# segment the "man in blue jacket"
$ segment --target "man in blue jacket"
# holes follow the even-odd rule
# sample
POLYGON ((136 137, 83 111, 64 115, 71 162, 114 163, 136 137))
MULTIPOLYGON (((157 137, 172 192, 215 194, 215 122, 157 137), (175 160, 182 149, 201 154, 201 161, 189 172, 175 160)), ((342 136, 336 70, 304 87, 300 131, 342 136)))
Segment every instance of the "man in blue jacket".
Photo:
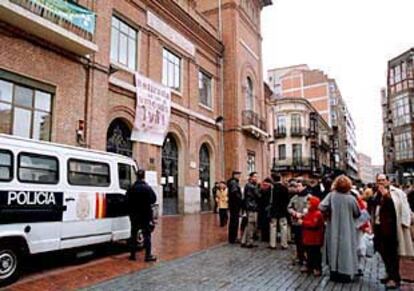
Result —
POLYGON ((154 228, 152 206, 156 201, 156 195, 150 186, 145 181, 145 171, 141 169, 137 171, 137 180, 127 192, 130 221, 131 221, 131 235, 129 244, 130 248, 130 260, 136 260, 137 242, 137 232, 141 229, 144 238, 145 260, 146 262, 157 261, 156 257, 152 255, 151 240, 151 233, 154 228))

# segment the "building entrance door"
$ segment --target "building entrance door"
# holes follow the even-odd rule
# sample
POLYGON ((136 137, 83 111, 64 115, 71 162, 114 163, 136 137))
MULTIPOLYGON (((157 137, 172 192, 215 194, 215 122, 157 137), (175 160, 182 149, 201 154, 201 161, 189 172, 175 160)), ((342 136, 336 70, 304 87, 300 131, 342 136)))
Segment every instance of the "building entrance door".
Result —
POLYGON ((211 211, 212 207, 214 203, 210 194, 210 157, 209 150, 206 144, 203 144, 200 149, 199 156, 199 177, 200 191, 201 211, 211 211))
POLYGON ((164 142, 162 150, 162 181, 161 181, 163 188, 163 215, 174 215, 178 213, 178 159, 179 157, 177 144, 175 138, 170 134, 168 134, 164 142))

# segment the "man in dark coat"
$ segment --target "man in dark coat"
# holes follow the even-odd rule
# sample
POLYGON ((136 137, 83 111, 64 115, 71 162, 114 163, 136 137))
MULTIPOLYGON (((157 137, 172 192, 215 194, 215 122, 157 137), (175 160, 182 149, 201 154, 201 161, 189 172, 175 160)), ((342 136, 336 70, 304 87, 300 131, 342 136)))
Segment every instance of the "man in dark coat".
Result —
POLYGON ((219 183, 217 182, 215 182, 215 184, 213 188, 212 189, 213 202, 214 206, 213 212, 216 213, 218 212, 217 208, 218 206, 216 201, 217 193, 217 192, 219 188, 219 183))
POLYGON ((130 248, 130 260, 136 260, 137 242, 137 236, 138 230, 141 230, 144 238, 145 262, 156 261, 156 257, 152 255, 151 244, 151 233, 154 229, 152 206, 156 201, 156 195, 150 186, 145 181, 145 170, 138 170, 137 175, 137 180, 131 188, 127 192, 130 219, 131 223, 131 235, 129 244, 130 248))
POLYGON ((227 182, 228 192, 228 197, 230 217, 229 223, 228 238, 229 243, 232 244, 236 243, 237 238, 239 229, 239 217, 242 204, 242 195, 240 186, 239 181, 241 173, 235 170, 232 174, 232 178, 227 182))
POLYGON ((244 191, 244 207, 246 211, 247 215, 247 225, 242 238, 242 247, 251 248, 257 246, 253 244, 254 240, 254 236, 256 231, 258 214, 259 208, 259 200, 261 196, 259 191, 258 182, 257 184, 258 177, 256 172, 250 173, 248 182, 245 186, 244 191))
POLYGON ((277 231, 279 228, 281 240, 280 242, 283 249, 288 249, 288 218, 289 216, 287 208, 290 200, 288 188, 282 183, 280 175, 275 171, 271 172, 273 183, 273 188, 271 200, 271 207, 270 214, 271 218, 270 229, 270 248, 276 248, 277 242, 277 231))
POLYGON ((270 220, 269 213, 269 208, 271 200, 272 192, 272 188, 273 182, 271 178, 264 179, 260 185, 260 196, 259 202, 258 223, 258 227, 261 233, 261 242, 269 242, 269 238, 270 234, 269 229, 270 220))

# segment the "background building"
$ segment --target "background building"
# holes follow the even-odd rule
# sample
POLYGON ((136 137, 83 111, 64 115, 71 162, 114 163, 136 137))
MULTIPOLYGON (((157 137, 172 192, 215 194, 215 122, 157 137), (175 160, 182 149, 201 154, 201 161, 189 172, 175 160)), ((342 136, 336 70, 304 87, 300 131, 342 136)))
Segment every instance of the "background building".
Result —
POLYGON ((276 98, 272 100, 272 116, 268 121, 268 125, 269 129, 273 129, 273 138, 271 146, 271 156, 273 163, 272 168, 280 172, 286 179, 300 176, 310 178, 316 178, 330 172, 330 129, 325 120, 321 117, 316 109, 312 106, 310 102, 303 98, 297 98, 287 97, 285 98, 276 98))
POLYGON ((37 0, 5 0, 0 2, 0 129, 3 133, 114 152, 134 157, 141 167, 155 172, 160 205, 165 214, 192 213, 210 209, 210 195, 212 182, 227 178, 232 170, 240 170, 246 178, 249 171, 256 170, 262 176, 267 174, 265 108, 263 93, 260 17, 262 8, 272 3, 268 0, 242 1, 233 0, 214 1, 177 0, 147 1, 110 0, 106 1, 86 0, 73 1, 57 0, 60 5, 51 6, 37 0), (162 147, 130 141, 130 137, 136 115, 136 89, 134 79, 136 72, 172 89, 171 119, 167 136, 162 147), (69 17, 67 11, 77 11, 69 17))
POLYGON ((414 124, 413 120, 414 112, 414 69, 413 65, 414 49, 412 48, 388 62, 388 75, 387 88, 386 92, 382 91, 383 120, 384 126, 383 144, 384 148, 385 169, 386 173, 393 177, 400 183, 414 183, 414 157, 413 136, 414 124))
POLYGON ((307 99, 332 129, 331 143, 333 144, 332 149, 330 167, 339 170, 356 179, 358 178, 355 126, 352 117, 340 92, 335 80, 330 78, 322 70, 312 70, 306 65, 298 65, 296 66, 278 68, 268 71, 268 79, 271 88, 277 90, 276 98, 298 97, 307 99))
POLYGON ((367 155, 362 153, 358 153, 358 170, 360 179, 362 183, 366 184, 375 182, 375 176, 378 172, 377 171, 372 164, 372 160, 370 156, 367 155))

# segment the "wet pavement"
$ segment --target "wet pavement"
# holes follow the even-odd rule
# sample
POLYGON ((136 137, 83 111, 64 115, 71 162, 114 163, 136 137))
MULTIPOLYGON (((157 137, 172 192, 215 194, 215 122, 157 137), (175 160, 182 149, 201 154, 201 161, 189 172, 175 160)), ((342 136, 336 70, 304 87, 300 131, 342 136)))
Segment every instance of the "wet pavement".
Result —
POLYGON ((141 270, 171 260, 187 256, 193 253, 225 242, 227 238, 226 229, 218 227, 218 217, 212 214, 203 214, 199 215, 162 217, 153 235, 153 245, 154 253, 160 258, 158 263, 143 263, 143 252, 138 253, 136 262, 129 261, 125 242, 113 245, 93 247, 94 250, 98 250, 95 254, 78 260, 70 253, 58 253, 34 256, 28 259, 27 267, 19 281, 6 290, 67 290, 85 287, 107 280, 141 270))
MULTIPOLYGON (((175 290, 186 291, 201 290, 293 290, 350 290, 355 291, 386 290, 379 282, 379 278, 383 276, 383 269, 379 259, 376 257, 366 260, 365 275, 351 284, 336 284, 330 281, 325 270, 325 275, 321 277, 300 273, 299 266, 292 266, 292 250, 270 250, 265 245, 261 245, 256 249, 243 249, 238 246, 232 246, 227 244, 199 252, 185 258, 161 264, 149 269, 108 281, 86 289, 91 291, 100 290, 143 290, 147 291, 154 290, 175 290)), ((401 290, 414 290, 413 286, 406 285, 401 290)))
MULTIPOLYGON (((19 282, 9 287, 8 290, 68 290, 85 288, 87 290, 198 290, 355 290, 384 290, 378 279, 383 276, 383 266, 378 258, 367 259, 364 276, 352 284, 333 284, 326 275, 318 278, 300 273, 299 267, 292 265, 293 246, 290 250, 269 250, 265 244, 253 249, 243 249, 238 245, 226 245, 227 229, 219 227, 218 217, 212 214, 197 215, 162 217, 153 235, 153 247, 160 260, 156 263, 143 263, 143 252, 138 253, 137 262, 127 261, 128 254, 125 242, 102 246, 94 247, 95 253, 82 259, 75 259, 72 253, 49 254, 31 257, 27 263, 28 267, 19 282)), ((414 285, 405 285, 400 290, 414 290, 414 285)))

